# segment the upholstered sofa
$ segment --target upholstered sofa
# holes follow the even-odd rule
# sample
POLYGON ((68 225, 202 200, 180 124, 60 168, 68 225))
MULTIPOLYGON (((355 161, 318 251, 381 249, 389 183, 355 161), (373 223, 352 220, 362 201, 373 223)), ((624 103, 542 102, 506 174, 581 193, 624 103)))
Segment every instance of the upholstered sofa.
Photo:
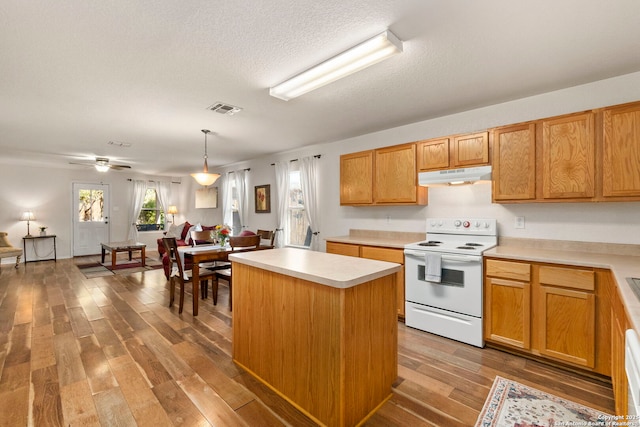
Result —
POLYGON ((23 253, 22 249, 12 246, 10 242, 8 241, 6 232, 0 232, 0 258, 12 257, 16 257, 16 261, 15 268, 18 268, 21 257, 23 253))

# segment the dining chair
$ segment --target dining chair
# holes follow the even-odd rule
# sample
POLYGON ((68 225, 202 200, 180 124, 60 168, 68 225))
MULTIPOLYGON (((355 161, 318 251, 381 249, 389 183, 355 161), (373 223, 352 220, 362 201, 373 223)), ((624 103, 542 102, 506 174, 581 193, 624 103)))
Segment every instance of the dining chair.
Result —
POLYGON ((275 231, 271 230, 266 230, 258 229, 256 233, 258 235, 265 241, 260 243, 264 246, 267 245, 267 241, 268 242, 268 246, 273 246, 274 244, 275 235, 275 231))
MULTIPOLYGON (((180 284, 179 314, 183 312, 184 303, 185 283, 192 283, 192 271, 184 269, 181 259, 178 253, 178 248, 176 238, 171 237, 166 239, 166 237, 162 239, 169 260, 170 282, 170 298, 169 307, 173 306, 175 291, 175 281, 177 280, 180 284), (174 264, 177 268, 177 274, 173 273, 174 264)), ((213 271, 207 271, 206 269, 200 272, 200 281, 201 293, 205 292, 208 287, 208 283, 209 279, 216 280, 213 271)))
MULTIPOLYGON (((258 234, 255 235, 245 236, 233 236, 228 239, 233 252, 253 251, 259 248, 261 241, 261 236, 258 234)), ((215 271, 213 280, 212 281, 212 292, 214 304, 215 306, 217 304, 218 290, 218 279, 224 280, 228 283, 229 293, 229 310, 232 311, 232 267, 230 266, 224 269, 215 271)))
POLYGON ((215 241, 214 236, 214 232, 211 230, 203 230, 201 231, 191 231, 191 246, 206 244, 213 244, 215 241))
MULTIPOLYGON (((212 230, 204 230, 200 231, 191 231, 191 246, 206 245, 210 245, 215 243, 215 232, 212 230)), ((211 271, 223 269, 230 267, 230 263, 223 261, 210 261, 212 262, 199 263, 200 270, 207 269, 211 271)), ((208 298, 208 286, 203 289, 201 293, 202 300, 208 298)))

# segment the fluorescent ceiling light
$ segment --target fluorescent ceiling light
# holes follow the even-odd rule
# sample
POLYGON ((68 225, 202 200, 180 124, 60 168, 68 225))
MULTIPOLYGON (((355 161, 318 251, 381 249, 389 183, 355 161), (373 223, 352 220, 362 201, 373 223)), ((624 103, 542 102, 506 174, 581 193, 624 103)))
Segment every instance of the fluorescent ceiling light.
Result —
POLYGON ((380 34, 301 73, 270 89, 270 95, 286 101, 318 88, 361 70, 369 66, 379 62, 395 54, 402 52, 403 48, 402 43, 394 34, 387 30, 380 34))

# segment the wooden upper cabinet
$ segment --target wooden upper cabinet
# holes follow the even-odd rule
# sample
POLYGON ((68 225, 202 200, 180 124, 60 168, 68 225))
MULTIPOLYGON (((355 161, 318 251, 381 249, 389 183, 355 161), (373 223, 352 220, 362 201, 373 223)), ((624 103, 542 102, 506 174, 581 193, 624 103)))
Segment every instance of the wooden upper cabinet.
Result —
POLYGON ((407 205, 412 204, 427 205, 427 188, 418 186, 417 177, 416 143, 411 143, 344 155, 340 156, 340 205, 363 205, 388 204, 407 205))
POLYGON ((536 171, 535 167, 536 161, 536 128, 534 123, 509 126, 493 129, 491 133, 493 150, 492 171, 493 189, 492 193, 494 201, 519 200, 532 200, 536 198, 536 171))
POLYGON ((451 168, 461 168, 470 166, 485 165, 489 164, 489 147, 488 132, 477 133, 457 136, 453 137, 450 148, 450 159, 449 163, 451 168))
POLYGON ((595 149, 594 112, 584 113, 543 120, 541 163, 542 163, 542 199, 584 199, 595 198, 595 149))
POLYGON ((434 139, 416 142, 418 161, 418 170, 421 171, 440 170, 449 168, 449 154, 450 150, 449 145, 449 138, 437 138, 439 139, 434 139))
POLYGON ((605 109, 603 115, 603 162, 602 173, 603 197, 640 197, 640 102, 627 105, 605 109))
POLYGON ((374 191, 374 200, 378 203, 416 203, 418 200, 418 188, 416 164, 416 144, 404 144, 375 150, 375 168, 374 191))
POLYGON ((367 151, 342 155, 340 158, 340 205, 359 204, 369 204, 373 203, 373 164, 374 150, 367 151))

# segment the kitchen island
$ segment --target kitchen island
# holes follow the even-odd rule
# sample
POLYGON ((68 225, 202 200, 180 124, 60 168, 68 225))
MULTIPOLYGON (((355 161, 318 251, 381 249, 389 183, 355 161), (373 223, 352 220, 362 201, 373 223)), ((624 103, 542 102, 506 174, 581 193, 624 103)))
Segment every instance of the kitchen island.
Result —
POLYGON ((391 396, 392 385, 397 376, 397 332, 395 274, 401 267, 393 263, 290 248, 230 254, 232 263, 234 312, 233 327, 233 360, 239 365, 321 425, 334 426, 353 426, 361 424, 391 396))

